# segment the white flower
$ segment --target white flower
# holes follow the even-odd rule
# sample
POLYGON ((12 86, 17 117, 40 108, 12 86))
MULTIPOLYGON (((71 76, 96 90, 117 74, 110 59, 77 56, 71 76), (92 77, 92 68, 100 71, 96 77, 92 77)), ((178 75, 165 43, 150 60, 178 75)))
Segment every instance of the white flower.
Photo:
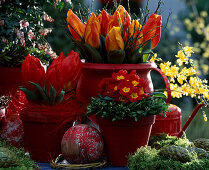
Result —
POLYGON ((36 38, 36 37, 32 31, 33 30, 29 30, 28 35, 29 40, 35 40, 36 38))
POLYGON ((43 14, 42 19, 50 22, 54 22, 54 19, 50 16, 44 12, 44 16, 43 14))
POLYGON ((20 29, 25 28, 29 26, 29 22, 25 20, 21 20, 19 23, 20 25, 20 29))
POLYGON ((46 36, 47 34, 52 32, 52 29, 50 28, 44 28, 46 29, 41 29, 39 32, 41 35, 46 36))

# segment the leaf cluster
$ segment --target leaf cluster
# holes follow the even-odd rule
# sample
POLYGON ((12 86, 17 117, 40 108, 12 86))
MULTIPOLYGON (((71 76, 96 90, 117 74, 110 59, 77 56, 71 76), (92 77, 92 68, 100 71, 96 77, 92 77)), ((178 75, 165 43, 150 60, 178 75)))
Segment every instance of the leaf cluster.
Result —
POLYGON ((159 113, 163 113, 165 117, 165 112, 168 111, 168 106, 162 98, 154 97, 145 98, 140 101, 136 102, 126 102, 128 103, 122 102, 118 102, 109 97, 104 97, 103 99, 100 95, 98 98, 92 98, 91 102, 90 103, 87 107, 87 111, 86 115, 90 115, 93 114, 106 118, 111 118, 113 122, 114 121, 117 120, 121 120, 125 118, 132 118, 136 121, 137 121, 139 117, 151 115, 162 115, 159 113))
POLYGON ((27 88, 21 86, 21 87, 18 88, 23 91, 25 94, 28 101, 34 102, 39 104, 52 105, 56 105, 62 102, 64 98, 65 93, 66 92, 62 90, 59 94, 58 94, 55 88, 51 85, 49 91, 45 88, 47 87, 42 88, 39 84, 33 82, 29 82, 35 87, 36 90, 35 91, 27 89, 27 88))
MULTIPOLYGON (((35 162, 36 161, 31 160, 29 156, 30 155, 26 155, 24 150, 23 148, 19 149, 13 146, 8 144, 0 138, 0 147, 2 147, 6 148, 14 154, 17 158, 18 166, 14 167, 8 167, 7 169, 15 170, 26 169, 39 169, 35 162)), ((0 166, 0 169, 4 169, 6 168, 1 168, 0 166)))

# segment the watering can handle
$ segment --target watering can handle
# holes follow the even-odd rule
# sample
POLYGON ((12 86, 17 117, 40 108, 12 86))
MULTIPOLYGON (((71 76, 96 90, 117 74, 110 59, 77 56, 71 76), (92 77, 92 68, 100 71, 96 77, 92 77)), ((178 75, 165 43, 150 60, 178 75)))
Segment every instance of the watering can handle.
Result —
POLYGON ((193 119, 196 115, 197 113, 200 109, 201 108, 204 106, 206 106, 206 104, 202 103, 198 105, 194 110, 189 118, 185 124, 182 129, 177 136, 179 139, 181 137, 184 131, 186 131, 187 128, 193 119))
POLYGON ((169 81, 167 77, 160 69, 156 68, 153 69, 158 72, 162 77, 165 83, 167 92, 167 98, 166 103, 170 103, 171 101, 171 92, 170 85, 169 81))

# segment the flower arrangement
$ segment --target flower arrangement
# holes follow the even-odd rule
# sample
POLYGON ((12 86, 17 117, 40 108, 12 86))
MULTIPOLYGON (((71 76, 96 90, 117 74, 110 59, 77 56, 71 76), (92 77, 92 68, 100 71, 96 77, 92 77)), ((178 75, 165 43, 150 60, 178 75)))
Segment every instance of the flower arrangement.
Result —
POLYGON ((87 107, 87 115, 93 114, 108 118, 112 118, 112 121, 121 120, 128 117, 133 118, 136 122, 139 117, 143 116, 154 115, 163 113, 165 117, 165 112, 168 111, 168 106, 165 102, 161 97, 166 97, 160 93, 154 93, 150 94, 146 93, 147 84, 145 80, 140 78, 134 70, 129 73, 125 70, 121 70, 118 72, 112 74, 112 77, 103 79, 99 85, 100 91, 100 95, 96 98, 92 98, 91 102, 87 107))
POLYGON ((121 4, 118 7, 112 15, 103 9, 101 13, 99 13, 97 17, 95 13, 91 13, 91 14, 87 21, 87 22, 83 20, 84 16, 80 19, 70 8, 67 14, 67 22, 69 30, 76 45, 80 51, 82 58, 86 60, 86 62, 97 63, 111 63, 115 64, 130 63, 142 63, 147 62, 150 53, 152 55, 152 50, 156 47, 160 40, 161 32, 161 15, 157 15, 157 9, 155 13, 151 14, 147 21, 146 21, 148 14, 145 17, 141 24, 138 18, 132 20, 130 15, 121 4))
POLYGON ((49 56, 56 57, 56 54, 52 50, 47 42, 45 37, 48 33, 53 32, 51 28, 43 28, 44 21, 50 22, 51 24, 54 20, 44 12, 43 8, 43 4, 49 3, 49 1, 30 1, 26 2, 21 0, 22 1, 2 1, 0 4, 0 8, 1 12, 0 17, 0 65, 8 67, 20 67, 25 58, 29 53, 41 59, 42 62, 47 63, 50 58, 49 56))
POLYGON ((31 55, 28 55, 22 64, 21 73, 22 71, 22 78, 24 83, 24 87, 19 87, 26 95, 28 101, 33 102, 40 104, 50 105, 54 105, 58 104, 63 101, 65 93, 72 91, 75 87, 79 78, 81 70, 81 63, 79 55, 77 52, 71 51, 65 59, 64 53, 60 53, 59 57, 53 60, 53 61, 46 71, 39 59, 31 55))

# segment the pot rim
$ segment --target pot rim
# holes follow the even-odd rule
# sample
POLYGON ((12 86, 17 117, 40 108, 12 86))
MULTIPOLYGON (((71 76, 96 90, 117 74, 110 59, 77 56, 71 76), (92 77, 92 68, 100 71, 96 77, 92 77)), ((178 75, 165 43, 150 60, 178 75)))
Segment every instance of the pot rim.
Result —
POLYGON ((95 63, 82 63, 82 68, 87 69, 104 70, 104 69, 108 70, 119 69, 128 69, 126 70, 135 69, 150 69, 157 68, 157 65, 153 62, 148 62, 150 63, 146 63, 132 64, 111 64, 95 63))

